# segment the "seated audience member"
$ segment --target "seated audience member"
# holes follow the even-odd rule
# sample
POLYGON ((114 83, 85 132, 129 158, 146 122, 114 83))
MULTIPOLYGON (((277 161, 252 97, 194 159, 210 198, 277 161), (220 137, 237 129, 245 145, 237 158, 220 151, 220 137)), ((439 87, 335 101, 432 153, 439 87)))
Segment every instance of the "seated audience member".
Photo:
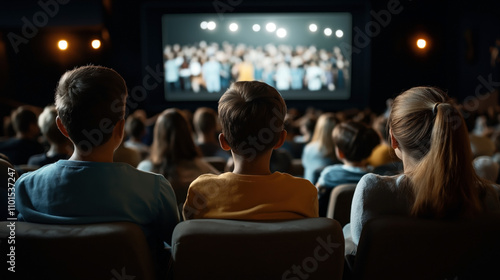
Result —
POLYGON ((218 141, 217 136, 219 130, 218 117, 216 112, 212 108, 204 107, 199 107, 195 112, 193 118, 193 124, 196 138, 195 142, 204 157, 221 157, 227 160, 231 154, 221 148, 218 141))
POLYGON ((370 157, 366 160, 370 166, 376 167, 384 165, 399 160, 395 154, 394 150, 393 150, 388 142, 387 123, 387 118, 382 116, 378 116, 373 123, 373 127, 380 137, 381 143, 374 148, 370 157))
POLYGON ((305 145, 305 143, 301 143, 297 142, 294 140, 297 134, 296 132, 295 134, 296 127, 294 126, 292 121, 288 119, 285 119, 285 123, 284 125, 285 129, 287 132, 287 136, 285 140, 283 145, 278 149, 287 152, 293 158, 299 159, 301 158, 303 149, 305 145))
POLYGON ((72 143, 59 130, 56 123, 57 111, 55 106, 47 106, 38 118, 38 125, 42 134, 49 145, 49 150, 45 153, 34 155, 30 157, 27 164, 31 166, 41 166, 58 161, 60 159, 68 159, 73 151, 72 143))
POLYGON ((294 137, 294 141, 297 143, 306 144, 310 142, 313 136, 317 120, 317 117, 314 112, 310 111, 309 111, 301 117, 301 118, 297 120, 299 128, 300 133, 301 134, 294 137))
POLYGON ((246 220, 263 220, 294 219, 318 216, 317 192, 315 188, 308 180, 297 178, 285 173, 271 172, 270 167, 270 161, 272 152, 283 144, 286 134, 283 124, 286 113, 286 105, 279 92, 272 87, 262 82, 254 81, 242 81, 234 83, 220 98, 218 110, 222 125, 222 132, 219 136, 220 145, 224 150, 231 151, 234 164, 233 172, 227 172, 220 175, 203 175, 199 177, 190 185, 187 197, 183 210, 184 219, 212 218, 246 220), (262 131, 269 132, 266 138, 259 136, 262 131))
POLYGON ((373 148, 377 146, 380 142, 379 137, 375 130, 359 122, 349 121, 337 125, 334 129, 332 134, 336 155, 343 164, 337 164, 325 167, 321 173, 316 185, 318 189, 319 211, 320 216, 326 217, 327 208, 329 203, 330 195, 333 188, 341 184, 358 183, 362 176, 369 172, 371 169, 366 160, 372 152, 373 148))
POLYGON ((140 152, 138 150, 125 146, 125 141, 122 141, 122 142, 114 152, 113 157, 113 162, 117 162, 124 163, 128 164, 135 168, 142 161, 142 157, 140 152))
POLYGON ((30 157, 36 154, 44 153, 44 147, 36 140, 40 132, 37 122, 37 117, 35 113, 25 106, 21 106, 12 113, 12 123, 15 133, 15 137, 11 138, 0 143, 0 153, 4 154, 9 158, 13 165, 20 165, 27 164, 30 157))
POLYGON ((163 176, 140 171, 126 164, 113 162, 113 153, 122 141, 124 133, 124 119, 127 88, 124 80, 118 73, 111 69, 99 66, 83 66, 67 72, 60 79, 56 90, 55 101, 58 116, 56 120, 58 128, 73 143, 74 151, 69 160, 60 160, 23 175, 16 181, 16 205, 19 212, 18 219, 22 221, 53 224, 79 224, 124 221, 134 222, 142 227, 153 252, 153 256, 158 262, 158 268, 162 268, 167 260, 165 255, 164 242, 170 243, 173 230, 179 220, 179 214, 175 199, 175 195, 169 183, 163 176))
POLYGON ((468 131, 469 135, 469 139, 473 156, 473 158, 480 156, 493 156, 495 149, 495 145, 492 140, 488 137, 484 135, 480 134, 476 134, 474 133, 476 126, 477 113, 466 111, 463 113, 467 116, 466 120, 466 124, 468 131))
POLYGON ((324 113, 318 118, 312 139, 304 148, 302 155, 302 164, 304 168, 304 178, 310 181, 315 185, 322 169, 325 167, 339 162, 335 155, 335 150, 332 137, 332 131, 339 121, 338 120, 334 113, 327 112, 329 113, 324 113))
POLYGON ((178 109, 172 108, 166 110, 158 117, 154 131, 150 157, 139 164, 137 169, 161 174, 170 181, 175 192, 178 206, 182 207, 186 198, 188 188, 192 181, 201 175, 206 173, 219 174, 219 171, 203 159, 199 150, 194 143, 191 132, 191 127, 183 114, 178 109))
POLYGON ((18 177, 18 174, 15 170, 12 164, 4 154, 0 154, 0 172, 2 172, 0 175, 2 182, 0 185, 0 208, 1 206, 0 215, 0 221, 5 221, 9 218, 17 218, 17 210, 13 209, 14 204, 10 203, 10 205, 8 200, 15 201, 15 197, 14 184, 18 177), (15 210, 12 212, 8 211, 11 209, 15 210))
POLYGON ((394 215, 434 219, 444 219, 478 215, 487 211, 500 211, 499 200, 492 183, 481 179, 474 170, 472 162, 472 153, 466 126, 461 114, 442 90, 431 87, 415 87, 404 92, 394 100, 389 120, 391 143, 398 157, 402 159, 405 174, 393 176, 381 176, 370 173, 362 177, 356 188, 352 203, 350 223, 343 228, 347 243, 357 245, 364 225, 368 220, 384 215, 394 215))
POLYGON ((500 165, 500 130, 499 130, 492 134, 492 142, 494 143, 495 147, 495 151, 492 157, 493 160, 500 165))
POLYGON ((496 162, 494 161, 492 157, 486 156, 478 156, 480 157, 476 157, 473 161, 473 164, 475 171, 479 177, 494 183, 496 183, 498 179, 500 165, 496 162))
POLYGON ((127 119, 125 125, 125 131, 128 138, 129 139, 124 142, 124 146, 127 148, 133 149, 139 152, 141 156, 141 160, 146 158, 149 154, 149 146, 142 142, 143 137, 146 135, 146 127, 145 122, 142 116, 137 113, 132 113, 127 119))
POLYGON ((388 118, 382 115, 375 119, 373 124, 373 128, 377 131, 380 137, 381 143, 374 148, 371 155, 367 160, 368 165, 373 167, 372 173, 383 175, 396 175, 402 173, 402 164, 401 160, 397 157, 388 140, 389 136, 387 125, 388 118))

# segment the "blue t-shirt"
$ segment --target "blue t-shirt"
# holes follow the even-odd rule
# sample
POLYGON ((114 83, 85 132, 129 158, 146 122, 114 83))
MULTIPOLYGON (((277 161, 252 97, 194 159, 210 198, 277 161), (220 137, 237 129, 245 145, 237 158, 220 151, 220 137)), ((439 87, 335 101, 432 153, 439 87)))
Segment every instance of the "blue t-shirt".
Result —
POLYGON ((327 166, 331 165, 335 163, 334 159, 325 156, 323 152, 319 146, 319 143, 315 142, 305 145, 302 155, 302 164, 304 168, 304 178, 309 180, 315 185, 318 178, 316 173, 321 170, 327 166))
POLYGON ((331 192, 333 188, 341 184, 358 183, 361 178, 369 171, 364 168, 348 166, 341 164, 336 164, 327 167, 323 169, 318 180, 317 184, 324 188, 318 189, 319 211, 320 217, 325 217, 327 210, 329 202, 331 192))
POLYGON ((163 248, 163 242, 170 244, 173 230, 179 220, 179 215, 174 192, 170 184, 163 176, 140 171, 125 163, 110 163, 60 160, 55 163, 46 165, 35 171, 23 174, 16 182, 15 186, 16 194, 16 208, 19 212, 18 219, 22 221, 52 224, 78 224, 123 221, 133 222, 141 226, 152 249, 163 248))

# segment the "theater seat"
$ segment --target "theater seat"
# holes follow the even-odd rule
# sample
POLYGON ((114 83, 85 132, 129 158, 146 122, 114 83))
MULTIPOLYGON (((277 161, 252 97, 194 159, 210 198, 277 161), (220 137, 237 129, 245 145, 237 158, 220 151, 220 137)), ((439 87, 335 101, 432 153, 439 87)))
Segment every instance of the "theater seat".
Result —
POLYGON ((306 279, 310 280, 319 279, 342 279, 344 260, 344 240, 340 226, 337 221, 326 218, 308 218, 296 220, 262 222, 208 219, 190 220, 179 223, 174 230, 172 244, 172 252, 174 279, 229 279, 233 280, 256 279, 306 279))
POLYGON ((334 187, 330 195, 329 204, 328 204, 326 217, 334 219, 338 221, 342 227, 349 223, 350 221, 351 207, 353 195, 357 184, 344 184, 334 187))
MULTIPOLYGON (((427 220, 401 217, 386 217, 374 219, 367 222, 362 231, 355 259, 346 256, 352 269, 352 279, 479 279, 500 279, 500 272, 497 267, 500 262, 500 213, 477 218, 448 221, 427 220)), ((345 275, 351 274, 347 270, 345 275)))
POLYGON ((138 225, 127 222, 122 222, 82 225, 52 225, 21 222, 15 222, 15 229, 9 226, 12 222, 0 222, 0 247, 2 267, 2 273, 8 273, 6 279, 69 280, 89 279, 98 280, 142 279, 151 280, 155 278, 150 251, 143 233, 138 225), (6 255, 11 251, 15 254, 14 263, 7 263, 11 257, 6 255), (15 244, 9 244, 8 236, 14 236, 15 244), (15 264, 15 273, 8 271, 11 264, 15 264), (15 246, 13 251, 9 246, 15 246))

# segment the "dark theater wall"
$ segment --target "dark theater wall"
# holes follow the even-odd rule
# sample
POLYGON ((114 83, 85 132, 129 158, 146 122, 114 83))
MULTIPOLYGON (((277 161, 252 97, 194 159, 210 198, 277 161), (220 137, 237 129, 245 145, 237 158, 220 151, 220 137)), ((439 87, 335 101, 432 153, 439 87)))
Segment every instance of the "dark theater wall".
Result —
MULTIPOLYGON (((269 5, 276 7, 282 5, 289 10, 298 10, 308 7, 312 10, 332 7, 342 7, 349 3, 366 10, 367 20, 353 24, 353 35, 358 31, 367 35, 366 27, 371 24, 372 35, 353 43, 353 47, 359 47, 360 52, 369 54, 370 59, 364 62, 369 67, 366 77, 356 82, 366 84, 367 92, 364 102, 378 112, 385 110, 385 100, 410 87, 418 85, 435 85, 446 89, 459 100, 475 95, 478 87, 483 91, 489 88, 488 81, 498 79, 489 65, 489 48, 500 35, 500 1, 428 1, 393 0, 387 1, 279 1, 244 0, 229 2, 238 3, 232 11, 265 11, 269 5), (430 48, 426 55, 418 55, 413 48, 415 37, 421 31, 429 37, 430 48)), ((19 0, 0 2, 0 30, 2 41, 0 45, 0 95, 3 115, 7 104, 27 103, 43 107, 52 101, 53 91, 59 76, 66 70, 78 65, 92 63, 105 65, 114 68, 123 75, 130 89, 143 85, 145 76, 151 72, 144 67, 145 47, 141 42, 145 39, 143 31, 144 24, 160 24, 153 21, 142 21, 143 6, 157 1, 111 0, 74 0, 68 1, 42 0, 43 4, 60 1, 59 9, 53 16, 48 15, 47 21, 26 44, 22 43, 16 53, 8 37, 9 32, 22 34, 23 16, 32 21, 36 13, 44 10, 36 1, 19 0), (74 50, 73 56, 58 54, 48 42, 59 34, 72 34, 81 39, 97 34, 104 38, 103 47, 98 53, 83 48, 74 50)), ((213 3, 230 3, 226 0, 212 1, 188 1, 194 13, 215 9, 213 3)), ((162 100, 151 98, 139 103, 136 108, 161 104, 162 100)), ((174 105, 188 108, 194 104, 180 103, 174 105)), ((170 3, 188 3, 185 1, 169 0, 170 3)), ((44 17, 38 17, 38 22, 43 21, 44 17)))

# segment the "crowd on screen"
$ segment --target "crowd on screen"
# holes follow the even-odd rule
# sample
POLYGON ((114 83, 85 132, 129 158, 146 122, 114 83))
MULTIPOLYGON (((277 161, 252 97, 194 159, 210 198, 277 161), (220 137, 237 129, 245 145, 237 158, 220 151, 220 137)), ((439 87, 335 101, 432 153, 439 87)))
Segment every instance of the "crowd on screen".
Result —
POLYGON ((232 44, 225 42, 221 44, 202 42, 191 45, 183 45, 177 44, 164 46, 164 60, 165 80, 169 91, 189 91, 197 93, 203 89, 210 93, 226 90, 233 81, 250 81, 254 80, 263 81, 281 91, 294 90, 306 90, 310 91, 327 90, 332 91, 345 88, 349 78, 349 71, 350 63, 344 56, 339 47, 334 47, 330 50, 318 48, 314 46, 297 46, 269 44, 255 47, 242 44, 232 44))

